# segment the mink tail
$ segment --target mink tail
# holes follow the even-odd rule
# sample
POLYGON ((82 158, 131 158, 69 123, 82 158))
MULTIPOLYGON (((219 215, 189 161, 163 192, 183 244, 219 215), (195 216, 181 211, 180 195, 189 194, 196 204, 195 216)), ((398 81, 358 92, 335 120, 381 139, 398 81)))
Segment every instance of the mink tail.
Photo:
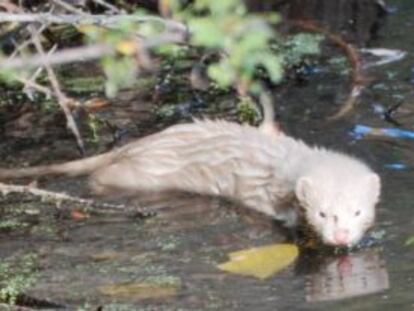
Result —
POLYGON ((92 172, 98 168, 110 162, 111 157, 109 153, 105 153, 99 155, 90 157, 83 159, 71 161, 59 164, 44 165, 24 168, 14 168, 8 169, 0 168, 0 180, 15 178, 34 177, 38 176, 55 175, 64 175, 75 176, 84 175, 92 172))

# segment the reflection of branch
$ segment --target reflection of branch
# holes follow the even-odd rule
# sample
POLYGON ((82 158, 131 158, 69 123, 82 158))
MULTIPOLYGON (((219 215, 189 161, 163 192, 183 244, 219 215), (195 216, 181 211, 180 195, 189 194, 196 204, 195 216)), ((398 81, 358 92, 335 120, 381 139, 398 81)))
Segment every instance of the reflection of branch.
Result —
POLYGON ((290 21, 291 24, 304 30, 323 34, 327 39, 335 44, 344 51, 351 65, 351 81, 352 85, 351 90, 348 96, 344 102, 341 108, 334 114, 327 119, 334 120, 341 118, 352 110, 358 97, 362 91, 365 80, 362 71, 362 67, 359 53, 354 46, 348 43, 339 35, 334 34, 310 21, 290 21))

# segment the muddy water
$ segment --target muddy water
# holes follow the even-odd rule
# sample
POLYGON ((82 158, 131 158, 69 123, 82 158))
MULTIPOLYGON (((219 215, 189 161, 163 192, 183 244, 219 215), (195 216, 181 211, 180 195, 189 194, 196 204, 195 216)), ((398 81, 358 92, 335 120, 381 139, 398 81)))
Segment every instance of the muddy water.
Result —
MULTIPOLYGON (((381 113, 396 104, 402 104, 392 116, 406 129, 414 130, 414 56, 414 38, 409 31, 414 25, 414 5, 410 0, 388 1, 392 12, 379 39, 371 44, 385 48, 406 50, 408 54, 402 61, 369 70, 370 83, 362 94, 360 102, 349 118, 335 122, 327 122, 323 119, 337 108, 338 84, 330 85, 326 73, 315 74, 308 85, 286 91, 278 97, 279 109, 283 125, 287 131, 306 140, 356 154, 372 165, 382 175, 384 192, 378 211, 378 223, 373 233, 378 235, 377 241, 351 253, 338 255, 303 251, 294 265, 265 280, 227 274, 217 269, 216 265, 226 260, 228 252, 285 241, 286 237, 270 221, 255 214, 249 214, 233 204, 221 200, 187 195, 154 196, 126 202, 159 212, 156 216, 143 220, 129 212, 99 215, 92 212, 77 215, 65 211, 76 206, 66 203, 57 208, 52 204, 20 196, 9 196, 1 201, 3 219, 13 211, 25 226, 2 231, 0 235, 1 258, 31 253, 36 255, 37 265, 35 280, 24 292, 31 297, 63 305, 70 309, 96 310, 100 305, 106 310, 408 310, 414 309, 414 246, 405 246, 405 241, 414 234, 413 194, 414 184, 414 142, 402 139, 378 137, 356 138, 350 134, 356 125, 376 127, 394 127, 381 113), (140 291, 130 286, 122 291, 110 286, 140 284, 140 291)), ((88 196, 84 180, 68 180, 63 178, 44 181, 40 186, 88 196)), ((48 155, 47 142, 41 142, 43 147, 29 155, 40 161, 48 155)), ((138 128, 139 135, 155 130, 138 128)), ((145 110, 141 105, 133 111, 145 110)), ((66 153, 65 148, 57 155, 66 153)))

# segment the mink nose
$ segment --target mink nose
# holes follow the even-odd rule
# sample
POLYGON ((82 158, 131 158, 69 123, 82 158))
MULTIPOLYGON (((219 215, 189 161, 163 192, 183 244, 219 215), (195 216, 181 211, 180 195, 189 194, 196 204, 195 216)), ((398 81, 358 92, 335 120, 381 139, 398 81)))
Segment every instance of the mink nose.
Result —
POLYGON ((334 232, 334 240, 336 244, 341 245, 347 245, 349 242, 349 230, 345 229, 339 229, 334 232))

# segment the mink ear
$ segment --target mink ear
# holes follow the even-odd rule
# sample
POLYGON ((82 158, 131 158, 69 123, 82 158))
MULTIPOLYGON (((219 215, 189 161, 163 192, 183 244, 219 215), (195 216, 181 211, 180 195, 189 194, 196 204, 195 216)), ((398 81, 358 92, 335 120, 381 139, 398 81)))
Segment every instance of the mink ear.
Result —
POLYGON ((300 202, 304 203, 305 206, 311 201, 314 196, 315 188, 314 190, 314 185, 311 179, 307 177, 300 177, 296 184, 295 191, 296 196, 300 202))
POLYGON ((376 204, 379 200, 381 189, 381 182, 380 178, 377 174, 373 173, 371 174, 370 174, 368 178, 368 182, 370 195, 374 198, 376 204))

